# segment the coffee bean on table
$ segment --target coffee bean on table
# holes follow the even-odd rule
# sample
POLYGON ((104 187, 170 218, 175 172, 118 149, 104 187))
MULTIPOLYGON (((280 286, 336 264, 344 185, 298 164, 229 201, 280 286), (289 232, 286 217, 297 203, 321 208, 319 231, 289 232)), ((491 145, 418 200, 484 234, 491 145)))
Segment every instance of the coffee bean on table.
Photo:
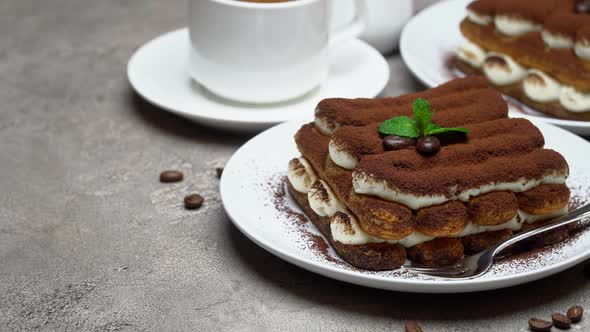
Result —
POLYGON ((161 172, 160 177, 160 182, 165 183, 169 183, 178 182, 182 181, 184 176, 182 172, 177 171, 173 170, 169 170, 161 172))
POLYGON ((575 323, 579 322, 582 318, 584 309, 580 306, 574 306, 570 308, 569 308, 567 312, 567 316, 571 321, 575 323))
POLYGON ((552 326, 553 326, 552 322, 547 321, 536 318, 530 318, 528 322, 529 323, 529 327, 531 331, 540 332, 545 332, 550 331, 552 326))
POLYGON ((188 209, 197 209, 201 207, 204 201, 204 199, 201 195, 197 194, 193 194, 186 196, 184 199, 185 208, 188 209))
POLYGON ((222 174, 224 170, 224 168, 222 167, 217 167, 216 170, 217 178, 221 178, 222 174))
POLYGON ((419 324, 413 321, 406 321, 405 324, 405 331, 408 332, 423 332, 419 324))
POLYGON ((433 136, 425 136, 427 137, 422 137, 418 139, 416 146, 416 150, 422 155, 431 156, 437 153, 438 153, 441 148, 441 146, 440 142, 437 137, 433 136))
POLYGON ((567 317, 564 315, 557 313, 556 313, 551 316, 552 320, 554 326, 561 329, 569 329, 571 325, 572 321, 567 317))
POLYGON ((394 135, 389 135, 384 138, 382 142, 383 149, 386 151, 391 151, 405 149, 416 145, 416 140, 410 138, 402 137, 394 135))

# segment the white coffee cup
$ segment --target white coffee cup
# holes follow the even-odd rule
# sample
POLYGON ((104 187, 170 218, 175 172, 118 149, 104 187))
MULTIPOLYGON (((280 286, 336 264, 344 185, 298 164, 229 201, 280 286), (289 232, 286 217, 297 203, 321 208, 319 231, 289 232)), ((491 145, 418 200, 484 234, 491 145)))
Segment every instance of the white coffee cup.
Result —
POLYGON ((234 0, 189 0, 189 25, 191 45, 190 64, 190 75, 197 82, 213 93, 227 99, 250 103, 268 103, 284 101, 302 96, 321 84, 326 78, 329 70, 328 53, 329 45, 360 36, 365 29, 367 22, 366 0, 355 0, 356 8, 355 18, 350 23, 336 31, 330 31, 330 7, 327 0, 297 0, 274 3, 257 3, 234 0))

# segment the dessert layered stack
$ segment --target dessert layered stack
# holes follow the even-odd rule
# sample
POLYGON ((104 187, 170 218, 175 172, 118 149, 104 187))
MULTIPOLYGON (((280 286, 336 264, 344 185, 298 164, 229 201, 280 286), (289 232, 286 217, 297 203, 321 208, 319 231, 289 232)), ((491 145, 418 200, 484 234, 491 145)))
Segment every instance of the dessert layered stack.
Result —
POLYGON ((315 122, 304 125, 294 137, 302 157, 291 160, 288 166, 288 189, 302 209, 345 261, 360 269, 385 270, 398 268, 408 259, 417 264, 433 266, 453 264, 465 255, 483 250, 519 231, 567 213, 570 194, 565 182, 570 172, 565 159, 555 151, 544 148, 544 137, 529 120, 507 118, 507 105, 500 94, 488 86, 487 80, 479 76, 455 80, 427 91, 395 98, 369 99, 325 99, 316 108, 315 122), (409 145, 401 148, 390 148, 380 130, 381 124, 388 119, 401 116, 412 117, 412 106, 418 98, 427 100, 436 111, 432 118, 435 128, 464 126, 470 133, 450 133, 438 135, 442 148, 436 153, 427 155, 417 152, 418 146, 409 145))
POLYGON ((564 119, 590 121, 590 0, 476 0, 467 7, 467 16, 460 26, 461 31, 469 42, 457 49, 460 69, 467 73, 483 73, 493 85, 501 91, 544 113, 564 119))

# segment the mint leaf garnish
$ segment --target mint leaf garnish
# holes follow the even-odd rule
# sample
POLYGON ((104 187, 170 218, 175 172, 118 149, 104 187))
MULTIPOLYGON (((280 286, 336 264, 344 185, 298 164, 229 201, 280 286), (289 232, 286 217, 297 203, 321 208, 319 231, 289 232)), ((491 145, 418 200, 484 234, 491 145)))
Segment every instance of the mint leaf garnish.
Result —
MULTIPOLYGON (((425 133, 433 132, 434 131, 443 128, 443 127, 437 124, 431 123, 429 124, 428 124, 425 130, 425 133)), ((426 135, 428 135, 427 133, 426 135)))
POLYGON ((431 109, 430 104, 427 99, 417 98, 413 103, 413 112, 414 120, 406 116, 399 116, 382 122, 379 128, 379 133, 386 135, 396 135, 401 137, 416 138, 424 136, 430 136, 450 132, 456 132, 469 133, 469 129, 462 127, 457 127, 445 128, 437 124, 432 123, 432 120, 434 113, 431 109))
POLYGON ((417 98, 413 103, 413 115, 416 122, 416 126, 421 134, 423 135, 429 123, 431 123, 432 119, 434 113, 430 111, 430 105, 428 101, 421 98, 417 98))
POLYGON ((441 134, 447 132, 456 132, 469 133, 469 130, 466 128, 462 127, 458 127, 442 128, 443 127, 434 129, 431 130, 426 132, 425 135, 428 136, 441 134))
POLYGON ((414 120, 406 116, 399 116, 394 118, 387 120, 382 123, 379 128, 379 132, 386 135, 395 135, 403 137, 413 138, 417 138, 421 135, 417 128, 414 120))

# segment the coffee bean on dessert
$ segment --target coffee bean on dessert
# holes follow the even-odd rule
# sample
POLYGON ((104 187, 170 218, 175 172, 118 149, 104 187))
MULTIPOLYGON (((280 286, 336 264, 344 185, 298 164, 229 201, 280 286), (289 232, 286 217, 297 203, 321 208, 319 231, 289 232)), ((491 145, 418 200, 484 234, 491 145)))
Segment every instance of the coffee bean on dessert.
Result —
POLYGON ((569 308, 567 312, 567 316, 573 323, 577 323, 578 322, 582 319, 584 309, 580 306, 572 306, 574 307, 569 308))
POLYGON ((408 332, 423 332, 419 324, 413 321, 406 321, 405 324, 405 331, 408 332))
POLYGON ((172 170, 169 170, 161 172, 160 177, 160 182, 167 183, 179 182, 182 181, 184 176, 182 172, 172 170))
POLYGON ((389 151, 405 149, 416 145, 416 141, 414 139, 402 137, 394 135, 389 135, 384 138, 382 142, 383 148, 385 151, 389 151))
POLYGON ((579 13, 590 13, 590 0, 578 0, 576 4, 576 12, 579 13))
POLYGON ((416 148, 418 152, 424 155, 430 156, 435 154, 439 152, 441 147, 441 146, 440 142, 437 137, 433 136, 425 136, 427 137, 422 137, 417 141, 416 148))
POLYGON ((204 199, 201 195, 197 194, 193 194, 186 196, 184 199, 185 208, 188 209, 197 209, 201 207, 204 201, 204 199))
POLYGON ((224 170, 224 168, 222 167, 217 167, 216 170, 217 178, 221 178, 222 174, 224 170))
POLYGON ((552 322, 547 321, 536 318, 530 318, 528 324, 529 322, 529 327, 532 331, 541 332, 545 332, 550 331, 552 326, 553 326, 552 322))
POLYGON ((556 313, 551 316, 552 320, 554 326, 561 329, 569 329, 572 323, 572 322, 569 318, 564 315, 557 313, 556 313))

